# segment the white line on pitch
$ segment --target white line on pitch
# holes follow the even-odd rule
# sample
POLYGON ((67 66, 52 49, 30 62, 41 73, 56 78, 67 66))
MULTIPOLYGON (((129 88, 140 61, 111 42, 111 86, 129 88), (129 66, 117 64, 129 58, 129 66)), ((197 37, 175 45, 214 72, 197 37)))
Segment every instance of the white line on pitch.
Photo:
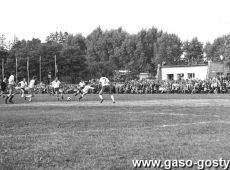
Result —
POLYGON ((157 113, 153 113, 150 111, 141 111, 139 112, 125 112, 128 113, 133 114, 137 113, 135 114, 142 113, 146 113, 144 114, 148 113, 146 114, 157 115, 162 115, 177 116, 205 116, 207 115, 202 115, 194 114, 190 113, 192 114, 188 113, 190 114, 176 113, 172 113, 174 112, 168 113, 162 113, 164 112, 157 113))
POLYGON ((103 130, 99 129, 91 130, 80 131, 64 132, 63 133, 57 132, 49 133, 33 134, 15 135, 0 136, 0 138, 12 138, 29 137, 44 136, 48 136, 65 135, 74 135, 78 133, 82 133, 99 132, 103 132, 103 131, 107 132, 111 131, 128 130, 134 130, 147 129, 151 129, 155 130, 160 128, 173 127, 184 126, 197 125, 214 124, 219 124, 217 123, 224 124, 230 124, 230 121, 226 121, 220 120, 218 121, 207 121, 197 122, 189 123, 171 124, 166 124, 153 127, 145 127, 127 128, 112 128, 103 130))

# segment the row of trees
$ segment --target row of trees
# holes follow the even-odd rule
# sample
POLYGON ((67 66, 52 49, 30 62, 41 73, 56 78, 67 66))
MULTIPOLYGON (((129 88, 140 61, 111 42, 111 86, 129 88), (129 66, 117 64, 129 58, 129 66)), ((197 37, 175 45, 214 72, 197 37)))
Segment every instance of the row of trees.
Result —
POLYGON ((54 74, 55 69, 54 64, 54 55, 57 59, 58 74, 68 82, 75 82, 81 79, 86 79, 99 77, 103 72, 108 76, 112 75, 114 70, 124 69, 129 70, 135 75, 141 72, 145 72, 156 73, 157 65, 163 63, 168 65, 185 64, 193 64, 202 63, 207 60, 219 61, 222 54, 227 61, 229 59, 230 45, 230 35, 217 38, 212 44, 208 43, 204 46, 196 37, 190 41, 182 42, 177 35, 164 32, 153 27, 153 28, 146 30, 142 30, 136 34, 129 34, 121 28, 106 31, 102 31, 100 27, 99 27, 86 37, 79 34, 74 35, 66 32, 62 33, 62 32, 51 33, 46 39, 44 43, 40 40, 36 38, 27 41, 15 39, 12 43, 6 43, 4 36, 0 36, 0 52, 1 68, 3 64, 5 69, 1 71, 1 75, 4 71, 7 76, 11 71, 16 69, 16 59, 18 67, 17 70, 19 79, 27 76, 28 66, 28 60, 29 62, 29 69, 30 75, 39 75, 40 65, 42 66, 41 75, 43 81, 46 81, 48 72, 52 72, 54 74))

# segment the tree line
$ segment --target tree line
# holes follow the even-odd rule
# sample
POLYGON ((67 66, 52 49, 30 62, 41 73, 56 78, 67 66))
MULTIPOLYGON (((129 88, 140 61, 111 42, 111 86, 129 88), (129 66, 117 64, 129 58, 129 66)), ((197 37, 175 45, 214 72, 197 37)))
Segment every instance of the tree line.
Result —
POLYGON ((30 75, 39 75, 40 71, 40 63, 42 68, 41 73, 42 81, 47 81, 49 71, 54 75, 55 69, 54 57, 56 55, 58 71, 58 75, 67 82, 74 83, 82 79, 98 78, 102 73, 108 76, 113 75, 114 70, 129 70, 134 76, 141 72, 147 72, 156 74, 158 64, 168 65, 189 64, 200 64, 209 60, 216 61, 221 61, 220 56, 223 56, 225 60, 229 61, 230 45, 230 35, 226 35, 215 39, 213 43, 208 42, 204 45, 195 37, 190 41, 182 42, 180 38, 175 34, 170 34, 154 27, 148 30, 144 29, 136 34, 130 34, 121 28, 104 31, 99 27, 94 30, 86 37, 79 34, 74 35, 67 32, 57 32, 49 34, 44 42, 37 38, 30 40, 18 40, 17 38, 11 43, 6 43, 4 35, 0 36, 0 66, 4 65, 4 71, 2 68, 0 73, 8 76, 10 72, 16 70, 16 59, 17 61, 17 75, 19 79, 27 77, 28 65, 29 60, 29 71, 30 75))

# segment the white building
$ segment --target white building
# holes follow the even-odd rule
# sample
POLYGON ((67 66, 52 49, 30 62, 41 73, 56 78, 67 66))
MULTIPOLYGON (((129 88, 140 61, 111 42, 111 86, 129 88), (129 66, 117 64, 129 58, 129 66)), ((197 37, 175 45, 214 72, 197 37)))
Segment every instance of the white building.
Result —
POLYGON ((201 79, 206 79, 208 68, 208 66, 206 65, 198 65, 194 66, 165 66, 161 68, 162 70, 162 80, 170 80, 187 79, 192 79, 196 78, 201 79))
POLYGON ((230 72, 229 68, 227 65, 227 63, 218 63, 208 62, 207 64, 191 65, 184 65, 166 66, 162 66, 158 65, 157 76, 158 79, 161 80, 168 80, 193 79, 199 79, 203 80, 212 77, 219 76, 224 74, 224 76, 229 76, 229 72, 230 72))

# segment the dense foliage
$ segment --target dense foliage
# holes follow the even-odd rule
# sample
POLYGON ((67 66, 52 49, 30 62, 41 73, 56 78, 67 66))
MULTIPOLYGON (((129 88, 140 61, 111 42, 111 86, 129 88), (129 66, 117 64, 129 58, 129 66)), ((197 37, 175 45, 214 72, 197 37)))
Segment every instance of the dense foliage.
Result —
MULTIPOLYGON (((203 45, 196 37, 190 41, 182 42, 177 35, 164 32, 153 27, 153 28, 146 30, 144 29, 136 34, 129 34, 121 28, 103 31, 98 27, 86 37, 79 34, 74 35, 66 32, 60 32, 52 33, 47 37, 45 42, 41 42, 41 40, 34 38, 28 41, 15 39, 13 43, 9 44, 6 44, 4 34, 0 38, 0 68, 4 63, 4 72, 7 77, 12 70, 16 70, 16 57, 18 67, 17 71, 18 78, 27 77, 27 69, 29 69, 30 77, 34 75, 39 77, 40 59, 42 68, 41 75, 43 81, 47 81, 48 72, 52 72, 53 77, 55 73, 55 65, 54 55, 57 59, 58 74, 64 81, 73 83, 81 79, 87 79, 99 77, 102 73, 108 76, 113 75, 114 70, 130 70, 133 75, 136 75, 141 72, 147 72, 155 74, 157 69, 158 64, 176 65, 177 64, 194 64, 204 62, 204 56, 206 60, 220 61, 220 55, 224 56, 224 60, 229 60, 230 46, 230 35, 217 38, 212 44, 208 42, 203 48, 203 45), (27 63, 29 60, 29 68, 27 68, 27 63)), ((2 75, 2 69, 0 72, 2 75)))

